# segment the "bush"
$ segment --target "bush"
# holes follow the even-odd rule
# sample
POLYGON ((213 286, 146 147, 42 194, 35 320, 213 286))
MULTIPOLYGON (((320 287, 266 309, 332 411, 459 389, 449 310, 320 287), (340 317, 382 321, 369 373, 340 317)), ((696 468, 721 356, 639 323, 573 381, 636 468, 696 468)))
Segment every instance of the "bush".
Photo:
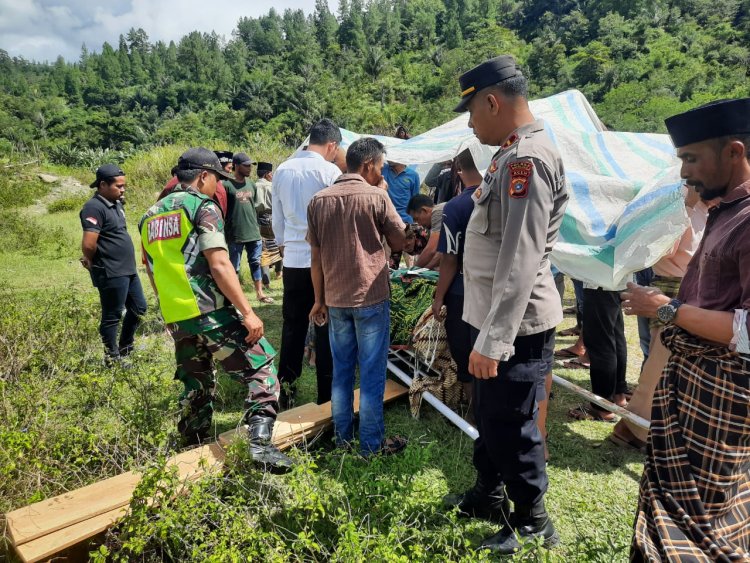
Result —
POLYGON ((0 254, 7 252, 15 252, 38 255, 51 259, 67 257, 76 254, 76 243, 66 232, 62 227, 50 227, 42 225, 39 221, 27 213, 12 211, 0 211, 0 238, 4 242, 0 247, 0 254))
POLYGON ((77 195, 71 195, 60 198, 53 201, 46 206, 49 213, 55 213, 69 211, 78 211, 90 197, 89 194, 81 194, 77 195))
POLYGON ((36 177, 22 172, 14 171, 0 174, 0 210, 7 209, 25 207, 33 204, 47 193, 49 187, 36 177))

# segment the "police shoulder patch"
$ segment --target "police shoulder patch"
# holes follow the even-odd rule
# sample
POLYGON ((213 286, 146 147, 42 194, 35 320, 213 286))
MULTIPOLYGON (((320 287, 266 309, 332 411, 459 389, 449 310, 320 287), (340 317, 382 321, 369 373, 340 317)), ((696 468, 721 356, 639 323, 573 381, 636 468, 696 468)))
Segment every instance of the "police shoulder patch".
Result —
POLYGON ((508 164, 508 169, 511 177, 509 189, 509 197, 517 199, 526 198, 528 194, 529 182, 533 172, 533 164, 528 161, 516 161, 508 164))

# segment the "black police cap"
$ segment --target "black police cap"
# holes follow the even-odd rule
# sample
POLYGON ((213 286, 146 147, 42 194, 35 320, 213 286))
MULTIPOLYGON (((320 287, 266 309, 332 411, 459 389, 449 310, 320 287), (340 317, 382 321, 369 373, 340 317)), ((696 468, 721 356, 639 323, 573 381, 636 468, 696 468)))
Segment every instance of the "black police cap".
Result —
POLYGON ((750 134, 750 97, 740 99, 720 100, 671 117, 665 120, 665 124, 676 148, 703 141, 728 136, 750 134))
POLYGON ((226 179, 233 179, 233 177, 224 171, 219 161, 219 159, 214 152, 206 148, 199 147, 189 149, 179 157, 177 166, 178 170, 193 170, 198 169, 207 170, 215 172, 220 176, 226 179))
POLYGON ((511 78, 524 75, 518 67, 514 58, 510 55, 501 55, 484 62, 463 74, 459 79, 461 90, 461 100, 454 110, 456 112, 462 112, 466 111, 470 101, 474 95, 482 89, 499 83, 511 78))
POLYGON ((124 176, 125 174, 120 167, 114 164, 104 164, 96 170, 96 179, 90 185, 91 188, 98 188, 101 181, 111 181, 111 179, 120 176, 124 176))

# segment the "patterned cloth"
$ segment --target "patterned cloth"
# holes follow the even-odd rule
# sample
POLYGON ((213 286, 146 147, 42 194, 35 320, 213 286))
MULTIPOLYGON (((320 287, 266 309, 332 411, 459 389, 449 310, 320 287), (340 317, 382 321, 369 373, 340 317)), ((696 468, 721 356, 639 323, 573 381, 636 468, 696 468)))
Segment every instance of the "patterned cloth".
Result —
POLYGON ((182 333, 175 337, 175 352, 177 367, 174 377, 185 385, 179 400, 181 415, 177 426, 180 433, 187 437, 205 437, 210 429, 213 416, 216 381, 213 359, 219 361, 225 371, 234 379, 247 385, 247 396, 245 400, 245 421, 255 413, 276 418, 280 386, 273 360, 276 352, 264 338, 251 347, 243 340, 248 333, 235 311, 232 320, 218 327, 195 334, 182 333))
POLYGON ((662 342, 672 352, 654 396, 647 457, 642 478, 630 561, 750 561, 750 362, 725 347, 704 342, 675 327, 669 327, 662 333, 662 342))
POLYGON ((457 378, 457 367, 451 356, 444 324, 435 320, 430 306, 421 316, 414 330, 413 347, 415 354, 419 361, 439 374, 439 376, 415 376, 409 390, 409 399, 412 416, 417 417, 420 409, 423 392, 429 392, 450 408, 454 409, 464 400, 463 387, 457 378))

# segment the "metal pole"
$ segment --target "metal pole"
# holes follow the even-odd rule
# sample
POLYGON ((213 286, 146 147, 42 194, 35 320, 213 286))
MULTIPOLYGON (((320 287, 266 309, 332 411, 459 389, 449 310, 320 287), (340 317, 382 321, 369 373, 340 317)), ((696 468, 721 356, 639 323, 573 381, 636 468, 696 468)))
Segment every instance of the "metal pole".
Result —
MULTIPOLYGON (((422 395, 423 399, 433 406, 437 410, 473 440, 477 439, 479 435, 476 429, 443 403, 431 393, 425 391, 422 395)), ((408 375, 389 358, 387 365, 388 370, 398 377, 409 387, 412 382, 412 378, 408 375)))

